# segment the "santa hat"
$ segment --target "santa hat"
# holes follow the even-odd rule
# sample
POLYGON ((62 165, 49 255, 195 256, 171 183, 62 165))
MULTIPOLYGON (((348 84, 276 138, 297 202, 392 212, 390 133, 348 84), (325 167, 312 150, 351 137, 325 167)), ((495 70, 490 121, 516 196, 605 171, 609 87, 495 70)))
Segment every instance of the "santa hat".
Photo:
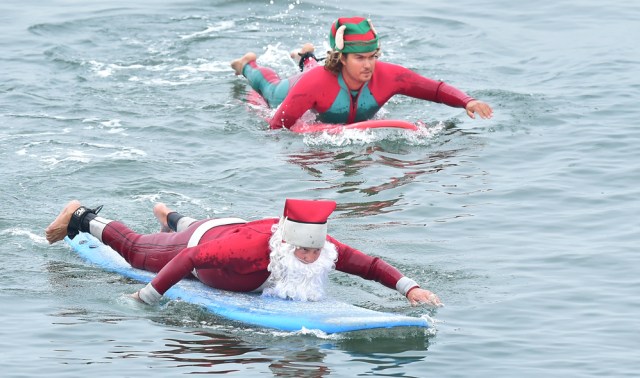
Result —
POLYGON ((370 20, 360 17, 338 18, 332 25, 329 37, 330 46, 333 50, 344 53, 361 53, 372 52, 379 48, 379 43, 377 34, 370 20))
POLYGON ((314 200, 286 199, 285 203, 283 224, 282 229, 283 240, 287 243, 298 247, 309 248, 323 248, 327 234, 327 219, 336 207, 335 201, 314 200))

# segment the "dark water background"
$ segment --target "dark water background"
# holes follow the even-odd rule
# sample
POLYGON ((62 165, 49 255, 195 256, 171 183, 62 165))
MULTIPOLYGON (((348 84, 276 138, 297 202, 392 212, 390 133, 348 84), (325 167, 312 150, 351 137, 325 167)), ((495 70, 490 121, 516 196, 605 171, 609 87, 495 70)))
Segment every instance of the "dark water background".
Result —
POLYGON ((195 374, 306 376, 501 377, 633 377, 640 367, 640 278, 638 199, 640 192, 639 145, 640 53, 635 40, 640 33, 640 5, 630 2, 567 1, 563 2, 327 1, 57 1, 44 2, 7 0, 0 5, 0 199, 0 365, 3 377, 172 376, 195 374), (435 333, 371 331, 353 335, 289 334, 234 324, 177 301, 155 308, 139 306, 125 297, 141 285, 83 264, 63 243, 48 247, 42 231, 69 199, 78 198, 88 205, 105 204, 104 214, 145 233, 158 230, 150 209, 157 200, 196 217, 233 215, 251 219, 280 214, 285 197, 329 198, 339 202, 330 233, 370 254, 383 257, 440 295, 447 307, 436 310, 410 307, 400 295, 373 283, 339 274, 333 275, 330 290, 334 297, 368 308, 434 318, 435 333), (428 77, 444 80, 495 106, 494 119, 473 122, 460 110, 397 96, 382 109, 385 117, 427 122, 429 131, 418 135, 374 133, 311 138, 267 129, 259 115, 244 104, 247 82, 234 76, 228 62, 250 50, 260 54, 260 61, 285 75, 296 72, 287 52, 310 40, 323 52, 330 22, 340 15, 371 16, 382 38, 383 60, 400 63, 428 77))

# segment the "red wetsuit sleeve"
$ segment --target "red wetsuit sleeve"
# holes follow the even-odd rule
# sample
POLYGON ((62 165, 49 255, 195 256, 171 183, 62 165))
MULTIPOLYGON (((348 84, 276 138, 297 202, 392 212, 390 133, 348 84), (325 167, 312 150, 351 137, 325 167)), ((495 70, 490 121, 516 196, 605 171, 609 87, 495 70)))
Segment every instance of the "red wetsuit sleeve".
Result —
POLYGON ((289 91, 285 99, 276 110, 275 114, 269 123, 271 129, 290 128, 301 118, 306 111, 313 109, 321 113, 327 111, 335 99, 340 89, 335 75, 325 70, 323 66, 318 66, 304 73, 289 91))
POLYGON ((462 91, 446 83, 421 76, 413 71, 401 66, 384 62, 377 62, 373 77, 369 84, 369 88, 379 104, 385 104, 394 94, 400 94, 412 97, 448 105, 454 107, 464 108, 473 98, 462 91))
POLYGON ((380 258, 369 256, 358 250, 340 242, 328 236, 328 240, 335 244, 338 251, 338 259, 336 263, 336 270, 351 274, 356 275, 368 280, 373 280, 382 284, 392 289, 396 290, 396 284, 404 275, 395 268, 380 258))
POLYGON ((162 295, 174 285, 182 279, 189 275, 195 267, 192 257, 198 246, 195 247, 187 248, 183 250, 161 269, 151 282, 151 284, 158 293, 162 295))
POLYGON ((315 100, 313 94, 309 91, 295 91, 296 87, 300 88, 302 83, 298 83, 289 93, 277 109, 273 117, 269 122, 270 129, 291 128, 300 117, 308 110, 312 108, 315 100))
MULTIPOLYGON (((231 273, 230 277, 240 278, 244 275, 266 271, 269 260, 268 242, 269 234, 265 234, 248 227, 243 227, 236 232, 223 238, 215 239, 183 250, 170 261, 156 276, 151 283, 158 293, 163 294, 170 288, 193 271, 193 269, 223 269, 231 273)), ((228 284, 233 287, 233 282, 228 284)))

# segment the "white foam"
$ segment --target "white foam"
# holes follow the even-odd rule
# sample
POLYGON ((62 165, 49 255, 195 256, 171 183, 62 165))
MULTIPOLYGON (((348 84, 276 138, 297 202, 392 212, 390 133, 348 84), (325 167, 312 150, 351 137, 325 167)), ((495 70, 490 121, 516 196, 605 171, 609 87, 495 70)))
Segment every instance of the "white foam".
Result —
POLYGON ((413 145, 423 145, 431 143, 436 135, 438 135, 444 128, 444 124, 440 123, 434 126, 429 126, 422 123, 417 123, 418 127, 417 131, 412 130, 390 129, 381 129, 359 130, 351 129, 335 134, 325 132, 305 134, 303 139, 305 144, 313 146, 322 145, 342 146, 355 145, 363 145, 370 144, 382 141, 403 141, 413 145))
POLYGON ((114 120, 109 120, 101 122, 99 123, 102 125, 108 127, 119 127, 121 126, 121 122, 120 119, 112 119, 114 120))
POLYGON ((146 156, 147 154, 143 150, 132 148, 125 148, 125 149, 118 151, 108 155, 109 158, 121 159, 122 158, 128 158, 126 159, 142 156, 146 156))
POLYGON ((191 39, 209 36, 211 34, 222 31, 227 30, 232 30, 235 26, 235 22, 231 21, 222 21, 216 24, 208 26, 205 30, 185 35, 180 36, 181 39, 191 39))
POLYGON ((0 234, 4 235, 7 234, 13 236, 26 236, 34 242, 41 244, 48 244, 46 238, 42 235, 33 233, 32 231, 26 229, 14 228, 10 228, 5 230, 0 231, 0 234))

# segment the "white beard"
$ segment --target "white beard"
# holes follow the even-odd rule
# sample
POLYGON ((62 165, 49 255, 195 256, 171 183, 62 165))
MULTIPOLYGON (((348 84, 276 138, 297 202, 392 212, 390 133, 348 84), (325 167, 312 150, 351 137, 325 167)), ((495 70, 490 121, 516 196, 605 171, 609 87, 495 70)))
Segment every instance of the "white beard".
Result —
POLYGON ((317 301, 323 299, 325 296, 329 273, 334 269, 337 258, 337 250, 334 244, 326 241, 317 260, 309 264, 302 263, 294 254, 295 246, 283 242, 280 224, 274 226, 273 234, 270 240, 270 262, 267 268, 271 273, 264 286, 263 295, 302 301, 317 301))

